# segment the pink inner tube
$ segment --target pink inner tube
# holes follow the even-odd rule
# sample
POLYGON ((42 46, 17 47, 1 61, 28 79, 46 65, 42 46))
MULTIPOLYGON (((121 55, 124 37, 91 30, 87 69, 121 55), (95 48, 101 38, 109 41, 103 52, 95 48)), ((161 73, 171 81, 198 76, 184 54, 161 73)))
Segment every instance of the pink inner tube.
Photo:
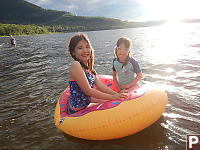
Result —
MULTIPOLYGON (((134 99, 139 97, 143 95, 145 91, 138 85, 137 85, 130 90, 129 89, 128 95, 125 99, 117 100, 111 100, 103 103, 99 103, 90 107, 88 107, 73 114, 69 115, 67 112, 67 106, 70 95, 70 91, 69 87, 61 94, 59 99, 60 109, 61 117, 78 117, 86 114, 90 112, 95 111, 109 109, 115 107, 124 101, 130 100, 134 100, 134 99)), ((99 80, 101 81, 108 87, 115 91, 116 91, 116 88, 113 82, 112 76, 106 75, 98 75, 99 80)))

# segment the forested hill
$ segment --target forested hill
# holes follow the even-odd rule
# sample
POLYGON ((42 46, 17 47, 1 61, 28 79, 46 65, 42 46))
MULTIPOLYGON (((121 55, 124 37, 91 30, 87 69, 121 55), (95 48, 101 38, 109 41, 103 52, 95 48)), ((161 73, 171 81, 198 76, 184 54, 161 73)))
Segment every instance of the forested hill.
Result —
POLYGON ((9 24, 26 24, 47 25, 51 25, 72 26, 83 26, 87 30, 92 29, 90 30, 106 29, 125 28, 130 27, 134 27, 133 22, 129 22, 123 21, 116 19, 100 17, 90 17, 76 16, 69 12, 53 10, 44 9, 26 1, 22 0, 0 0, 0 23, 9 24))
POLYGON ((118 29, 123 28, 127 28, 147 26, 158 25, 163 23, 163 21, 149 22, 134 22, 122 21, 118 19, 107 18, 103 17, 91 17, 77 16, 69 12, 53 10, 45 9, 24 0, 0 0, 0 36, 11 35, 9 34, 18 35, 27 34, 25 35, 36 34, 50 33, 61 32, 66 32, 100 30, 118 29))
POLYGON ((52 10, 48 10, 44 9, 26 1, 22 0, 0 0, 0 22, 3 23, 7 23, 26 24, 43 24, 47 23, 52 20, 56 20, 57 18, 62 17, 73 16, 72 14, 68 12, 52 10))

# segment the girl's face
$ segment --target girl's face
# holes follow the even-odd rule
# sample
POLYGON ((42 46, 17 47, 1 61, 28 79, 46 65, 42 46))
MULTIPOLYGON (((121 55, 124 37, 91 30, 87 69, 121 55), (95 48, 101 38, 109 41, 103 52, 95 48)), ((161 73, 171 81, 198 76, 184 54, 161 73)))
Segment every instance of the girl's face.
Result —
POLYGON ((75 54, 74 52, 75 57, 83 63, 87 65, 87 63, 91 56, 91 49, 89 45, 85 40, 80 40, 82 41, 79 41, 75 48, 75 54))
POLYGON ((129 54, 129 48, 127 48, 123 43, 119 45, 120 46, 116 48, 116 54, 118 58, 120 61, 121 62, 125 62, 126 61, 129 54))

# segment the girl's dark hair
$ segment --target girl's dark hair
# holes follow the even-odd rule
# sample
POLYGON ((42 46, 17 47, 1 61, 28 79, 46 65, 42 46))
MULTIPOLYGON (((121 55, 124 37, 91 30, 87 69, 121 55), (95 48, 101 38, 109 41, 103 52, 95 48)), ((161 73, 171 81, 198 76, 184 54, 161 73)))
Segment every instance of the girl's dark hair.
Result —
POLYGON ((89 40, 88 36, 85 34, 78 34, 74 36, 70 39, 70 41, 68 47, 69 52, 71 56, 74 60, 79 61, 79 62, 84 69, 89 69, 92 73, 96 75, 96 72, 93 67, 94 65, 94 51, 89 40), (88 61, 87 65, 86 65, 82 63, 76 58, 74 54, 75 54, 75 49, 77 45, 81 40, 82 40, 86 41, 91 49, 91 56, 89 60, 88 61))
POLYGON ((118 47, 122 44, 124 44, 126 48, 130 48, 132 43, 131 44, 131 40, 130 39, 126 37, 121 37, 123 38, 119 38, 116 45, 117 45, 117 46, 114 51, 115 56, 118 56, 116 55, 117 47, 118 47))

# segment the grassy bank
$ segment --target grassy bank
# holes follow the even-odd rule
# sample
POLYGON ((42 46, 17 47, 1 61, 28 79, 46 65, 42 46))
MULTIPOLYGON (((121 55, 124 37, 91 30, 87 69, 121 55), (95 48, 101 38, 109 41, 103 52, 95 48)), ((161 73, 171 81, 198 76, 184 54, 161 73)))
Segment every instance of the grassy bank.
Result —
POLYGON ((0 24, 0 36, 8 36, 12 34, 13 35, 27 35, 44 34, 54 33, 63 32, 69 32, 84 31, 85 29, 85 27, 81 26, 58 26, 60 25, 52 26, 46 26, 30 25, 26 25, 8 24, 0 24))

